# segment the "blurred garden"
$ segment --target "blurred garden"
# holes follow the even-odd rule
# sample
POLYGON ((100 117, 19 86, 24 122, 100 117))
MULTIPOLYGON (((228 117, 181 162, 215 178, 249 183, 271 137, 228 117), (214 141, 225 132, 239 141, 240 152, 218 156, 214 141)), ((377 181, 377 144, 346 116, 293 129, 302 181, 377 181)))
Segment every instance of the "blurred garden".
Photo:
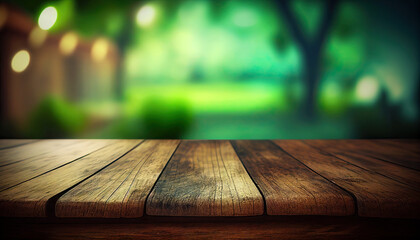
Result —
POLYGON ((419 18, 417 1, 341 0, 219 0, 90 1, 72 0, 45 1, 41 0, 13 0, 0 2, 1 138, 173 138, 196 139, 302 139, 363 138, 418 138, 420 125, 419 18))

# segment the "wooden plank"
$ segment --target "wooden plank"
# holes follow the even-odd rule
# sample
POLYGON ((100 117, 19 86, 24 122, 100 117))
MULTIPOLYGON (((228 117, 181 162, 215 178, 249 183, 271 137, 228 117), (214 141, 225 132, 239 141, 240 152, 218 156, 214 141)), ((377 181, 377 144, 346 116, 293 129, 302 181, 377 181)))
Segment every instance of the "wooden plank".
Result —
POLYGON ((252 178, 261 190, 266 202, 267 215, 351 215, 355 214, 355 208, 353 199, 349 194, 332 183, 315 173, 302 164, 291 157, 280 149, 270 141, 233 141, 232 143, 239 156, 252 178))
MULTIPOLYGON (((373 172, 351 164, 339 159, 328 153, 315 148, 301 141, 295 140, 282 141, 281 139, 274 142, 297 159, 321 175, 327 178, 338 185, 352 192, 357 199, 358 209, 359 216, 376 217, 391 217, 414 218, 420 217, 420 193, 409 188, 403 184, 373 172)), ((329 141, 333 144, 335 142, 329 141)))
MULTIPOLYGON (((414 152, 408 151, 398 147, 394 147, 389 145, 383 145, 374 141, 368 140, 326 140, 331 142, 326 150, 330 151, 345 150, 349 152, 353 152, 369 156, 397 164, 414 169, 420 170, 420 155, 414 152)), ((316 141, 323 141, 321 140, 313 140, 316 141)))
POLYGON ((147 140, 113 164, 74 188, 59 198, 56 204, 56 216, 61 217, 105 217, 109 218, 130 217, 139 217, 143 216, 144 206, 147 195, 151 192, 152 188, 160 174, 180 142, 179 140, 147 140))
MULTIPOLYGON (((110 140, 80 140, 76 141, 62 140, 55 140, 56 144, 50 142, 46 145, 51 149, 51 151, 38 154, 37 148, 29 148, 34 152, 28 152, 24 154, 27 155, 32 154, 33 156, 18 162, 0 167, 0 191, 11 187, 38 176, 59 167, 109 144, 110 140)), ((24 146, 22 146, 22 151, 30 151, 24 146)), ((12 154, 4 159, 14 159, 12 154)), ((35 143, 30 145, 36 145, 35 143)), ((13 148, 18 149, 20 148, 13 148)))
POLYGON ((36 142, 32 144, 24 145, 13 148, 11 148, 0 150, 0 167, 11 164, 27 160, 31 160, 32 161, 34 157, 41 157, 45 154, 54 152, 64 147, 68 147, 74 144, 80 144, 82 140, 69 140, 43 140, 36 142))
POLYGON ((229 141, 183 141, 167 166, 156 184, 147 200, 146 209, 147 214, 152 215, 177 216, 244 216, 259 215, 263 214, 263 199, 257 188, 252 181, 237 156, 229 141))
POLYGON ((33 143, 37 140, 25 139, 0 139, 0 150, 3 149, 11 148, 27 144, 32 143, 33 143))
MULTIPOLYGON (((334 150, 329 152, 335 156, 350 163, 354 164, 368 170, 370 170, 395 180, 412 187, 415 190, 420 190, 420 174, 418 171, 398 165, 371 157, 367 155, 362 154, 344 150, 334 150)), ((314 141, 306 141, 306 143, 325 151, 328 147, 329 141, 314 141)))
POLYGON ((0 216, 27 217, 43 217, 47 216, 47 201, 56 195, 70 188, 84 180, 114 161, 129 151, 141 142, 137 140, 113 140, 111 144, 92 153, 68 164, 9 189, 0 192, 0 216))
POLYGON ((373 140, 373 142, 377 142, 381 144, 394 146, 405 150, 414 152, 415 153, 420 154, 420 140, 418 139, 380 139, 376 140, 373 140))

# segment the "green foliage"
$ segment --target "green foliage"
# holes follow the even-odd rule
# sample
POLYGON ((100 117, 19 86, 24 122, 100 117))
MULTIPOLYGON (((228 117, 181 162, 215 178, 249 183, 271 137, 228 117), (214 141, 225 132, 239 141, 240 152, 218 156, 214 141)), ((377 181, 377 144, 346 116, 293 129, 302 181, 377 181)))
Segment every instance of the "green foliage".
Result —
POLYGON ((168 98, 168 99, 156 97, 151 97, 145 101, 139 113, 139 117, 143 126, 143 135, 148 138, 182 138, 183 135, 190 126, 192 122, 192 114, 186 102, 181 99, 174 99, 168 98))
POLYGON ((57 10, 57 20, 53 27, 52 27, 50 31, 55 32, 62 32, 63 30, 67 30, 72 26, 75 15, 75 10, 74 1, 72 0, 63 0, 59 1, 51 2, 54 4, 52 4, 57 10))
POLYGON ((117 120, 104 135, 106 137, 109 135, 119 138, 134 138, 157 139, 174 139, 183 138, 188 129, 191 127, 193 120, 193 116, 191 108, 187 101, 182 98, 177 97, 159 96, 150 96, 145 98, 144 98, 140 104, 134 102, 132 105, 137 106, 135 112, 117 120))
POLYGON ((346 84, 346 80, 342 78, 336 77, 332 79, 328 79, 321 84, 320 85, 320 92, 318 102, 320 110, 325 114, 331 117, 336 117, 344 114, 348 109, 351 104, 353 89, 346 84))
POLYGON ((295 72, 299 62, 297 50, 288 37, 286 29, 276 13, 275 8, 263 1, 235 1, 219 2, 217 18, 213 16, 212 1, 185 1, 181 3, 172 15, 171 19, 165 18, 160 22, 147 29, 137 28, 134 33, 132 43, 126 57, 126 64, 127 80, 134 82, 148 82, 153 83, 165 81, 173 83, 184 83, 190 81, 214 82, 229 78, 244 79, 248 76, 285 75, 295 72), (169 25, 161 24, 170 21, 169 25), (278 52, 276 47, 283 50, 278 52))
POLYGON ((367 39, 365 21, 364 22, 365 17, 363 12, 357 4, 350 2, 342 2, 337 10, 337 14, 326 43, 325 56, 325 67, 331 71, 336 72, 340 72, 348 76, 354 76, 366 62, 367 56, 367 39))
POLYGON ((86 122, 86 118, 84 114, 74 106, 60 98, 52 96, 49 96, 42 100, 32 113, 29 119, 27 132, 26 136, 33 138, 60 138, 73 137, 82 131, 86 122))

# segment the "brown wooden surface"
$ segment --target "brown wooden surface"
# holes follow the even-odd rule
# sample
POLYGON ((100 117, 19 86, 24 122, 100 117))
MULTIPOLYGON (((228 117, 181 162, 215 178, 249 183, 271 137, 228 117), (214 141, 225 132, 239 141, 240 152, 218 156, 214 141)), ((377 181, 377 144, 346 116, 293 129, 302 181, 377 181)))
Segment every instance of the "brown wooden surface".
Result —
POLYGON ((0 150, 0 216, 39 217, 52 216, 67 217, 112 218, 131 218, 145 215, 172 216, 217 216, 290 215, 355 215, 371 217, 396 218, 420 218, 419 173, 416 167, 419 163, 418 140, 326 140, 232 141, 147 140, 143 142, 139 140, 34 140, 25 144, 25 140, 12 141, 2 140, 4 148, 0 150))
MULTIPOLYGON (((39 156, 43 156, 43 155, 52 153, 58 150, 61 150, 61 148, 70 146, 77 143, 82 144, 86 144, 86 141, 80 140, 42 140, 26 145, 14 145, 17 147, 7 148, 0 150, 0 166, 3 166, 20 162, 25 160, 29 160, 33 161, 33 159, 39 156)), ((14 141, 22 141, 20 140, 13 140, 9 145, 15 144, 14 141)), ((4 141, 3 145, 7 145, 7 141, 5 139, 4 141)))
POLYGON ((110 143, 109 141, 105 140, 57 140, 55 141, 40 142, 10 149, 6 149, 1 153, 0 162, 9 164, 0 166, 0 191, 11 187, 38 176, 86 155, 110 143))
POLYGON ((420 218, 420 193, 410 188, 406 185, 386 177, 377 173, 346 162, 326 152, 320 150, 314 147, 310 146, 311 141, 306 141, 310 144, 297 140, 291 140, 285 141, 279 140, 274 142, 287 152, 307 166, 326 178, 354 194, 357 199, 358 211, 358 216, 377 217, 405 217, 420 218))
POLYGON ((15 139, 17 140, 11 139, 0 139, 0 150, 3 149, 8 148, 12 148, 18 146, 24 145, 29 143, 33 143, 37 140, 33 140, 27 139, 29 140, 25 140, 15 139))
POLYGON ((229 141, 183 141, 179 147, 163 172, 147 201, 146 210, 147 214, 152 215, 177 216, 243 216, 262 215, 264 210, 264 205, 262 197, 241 163, 229 141))
POLYGON ((268 215, 351 215, 355 214, 355 209, 353 200, 350 194, 341 189, 337 186, 312 171, 302 164, 291 157, 280 149, 270 141, 245 141, 233 141, 233 145, 247 170, 262 192, 265 199, 267 212, 268 215))
POLYGON ((110 144, 103 148, 93 152, 88 155, 74 161, 61 167, 45 173, 30 180, 8 189, 0 192, 0 216, 35 217, 47 216, 47 202, 55 196, 68 189, 94 174, 99 170, 116 160, 136 146, 141 141, 135 140, 108 140, 110 144))
POLYGON ((333 152, 339 150, 343 150, 357 153, 365 155, 385 161, 397 164, 417 170, 420 170, 420 154, 397 146, 393 146, 388 144, 381 144, 380 142, 369 140, 311 140, 315 142, 320 141, 324 141, 328 147, 324 149, 329 152, 333 152))
POLYGON ((147 140, 126 155, 110 166, 69 191, 60 197, 56 205, 56 216, 61 217, 109 217, 113 218, 124 217, 139 217, 143 216, 144 204, 147 196, 150 192, 159 175, 178 145, 180 140, 147 140))
POLYGON ((420 140, 414 139, 380 139, 378 140, 373 140, 371 141, 377 142, 386 146, 387 145, 395 146, 399 148, 414 152, 418 154, 420 154, 420 140))
MULTIPOLYGON (((389 162, 385 161, 366 155, 352 151, 348 151, 340 149, 336 149, 329 152, 339 158, 352 164, 354 164, 367 170, 375 171, 377 173, 390 178, 407 185, 411 187, 415 190, 420 191, 420 175, 419 171, 415 170, 399 165, 389 162)), ((328 142, 324 141, 306 141, 311 145, 316 147, 325 151, 326 148, 328 148, 328 142)))

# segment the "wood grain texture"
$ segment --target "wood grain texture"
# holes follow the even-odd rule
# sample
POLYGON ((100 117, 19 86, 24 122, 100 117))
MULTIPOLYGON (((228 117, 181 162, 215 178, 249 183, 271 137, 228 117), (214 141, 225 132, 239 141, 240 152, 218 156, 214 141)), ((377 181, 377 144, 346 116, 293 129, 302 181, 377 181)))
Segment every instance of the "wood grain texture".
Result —
POLYGON ((348 152, 352 152, 365 155, 404 166, 410 168, 417 170, 420 170, 420 154, 410 151, 409 151, 397 146, 393 146, 385 144, 372 140, 362 140, 359 139, 355 140, 313 140, 314 142, 319 141, 326 141, 330 142, 329 146, 325 149, 332 152, 339 150, 344 150, 348 152))
POLYGON ((9 189, 0 192, 0 216, 27 217, 44 217, 47 215, 46 208, 47 201, 56 195, 72 187, 116 160, 141 142, 137 140, 109 140, 110 144, 75 161, 23 183, 9 189))
POLYGON ((37 140, 25 139, 0 139, 0 150, 2 149, 11 148, 27 144, 32 143, 33 143, 37 140))
POLYGON ((143 216, 145 200, 163 169, 178 145, 180 140, 147 140, 114 163, 105 169, 74 188, 59 198, 56 204, 56 216, 61 217, 105 217, 109 218, 130 217, 139 217, 143 216))
POLYGON ((353 199, 349 194, 335 185, 312 171, 302 164, 291 157, 280 149, 270 141, 248 141, 243 140, 231 142, 233 145, 244 165, 262 192, 266 203, 267 215, 351 215, 355 214, 355 208, 353 199))
POLYGON ((78 143, 82 142, 79 140, 41 140, 31 144, 18 146, 13 148, 7 148, 0 151, 0 167, 7 165, 12 164, 26 160, 31 160, 35 157, 42 156, 56 151, 64 147, 68 147, 72 145, 78 143))
POLYGON ((371 140, 374 142, 385 145, 389 145, 400 148, 405 150, 414 152, 415 153, 420 154, 420 140, 416 139, 380 139, 376 140, 371 140))
MULTIPOLYGON (((354 164, 365 169, 370 170, 400 182, 409 186, 416 191, 420 191, 420 175, 419 171, 404 167, 403 166, 380 160, 363 154, 344 150, 337 149, 329 151, 331 154, 352 164, 354 164)), ((305 142, 324 151, 328 148, 330 141, 314 141, 307 141, 305 142)))
MULTIPOLYGON (((403 184, 383 176, 376 173, 348 163, 326 152, 322 151, 307 144, 302 141, 294 140, 278 140, 274 142, 287 152, 306 165, 321 175, 354 194, 357 199, 358 209, 359 216, 374 217, 391 217, 414 218, 420 217, 420 194, 403 184)), ((335 142, 330 141, 332 145, 335 142)))
POLYGON ((20 157, 27 156, 27 158, 17 162, 0 167, 0 191, 11 187, 38 176, 86 155, 110 143, 110 140, 55 140, 51 141, 45 142, 40 146, 36 143, 15 148, 9 150, 20 150, 14 156, 14 151, 8 151, 7 155, 2 155, 4 159, 9 160, 18 159, 13 157, 17 155, 20 157))
POLYGON ((177 216, 244 216, 259 215, 263 214, 263 200, 257 188, 252 181, 237 156, 229 141, 183 141, 167 166, 156 184, 147 200, 146 209, 147 214, 152 215, 177 216))

